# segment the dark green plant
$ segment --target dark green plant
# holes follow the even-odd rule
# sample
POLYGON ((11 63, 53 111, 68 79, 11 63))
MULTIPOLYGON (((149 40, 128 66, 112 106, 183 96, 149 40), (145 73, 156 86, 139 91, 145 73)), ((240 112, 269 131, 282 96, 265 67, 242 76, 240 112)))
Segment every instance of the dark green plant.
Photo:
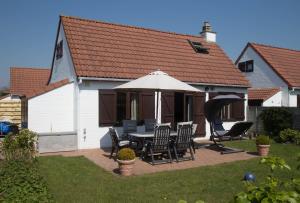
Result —
POLYGON ((34 203, 43 202, 53 202, 52 197, 49 192, 47 188, 46 184, 43 178, 39 173, 39 169, 37 163, 33 162, 29 162, 17 160, 12 160, 10 161, 5 161, 0 167, 0 202, 30 202, 34 203))
POLYGON ((260 135, 256 137, 256 144, 259 145, 269 145, 270 144, 270 140, 269 136, 264 135, 260 135))
POLYGON ((279 157, 268 157, 261 159, 260 163, 269 166, 271 173, 269 174, 264 182, 256 186, 255 183, 245 181, 246 188, 246 192, 241 192, 237 194, 232 202, 237 203, 257 203, 261 202, 272 203, 280 203, 289 202, 294 203, 300 202, 300 179, 294 179, 286 181, 280 179, 274 175, 274 170, 278 169, 282 169, 291 170, 291 168, 286 164, 285 160, 279 157))
POLYGON ((281 141, 285 143, 286 142, 294 143, 299 144, 300 144, 300 131, 295 130, 291 129, 287 128, 289 129, 286 129, 280 132, 280 137, 281 141))
POLYGON ((30 161, 34 158, 36 153, 36 148, 35 150, 37 135, 33 132, 32 132, 27 129, 24 129, 19 132, 20 133, 15 135, 13 134, 6 135, 1 146, 1 150, 5 159, 8 160, 25 160, 30 161))
POLYGON ((124 148, 120 150, 117 155, 117 159, 122 160, 131 160, 135 159, 136 155, 135 157, 135 153, 132 149, 128 148, 124 148))
POLYGON ((290 112, 285 108, 268 108, 270 109, 266 109, 260 114, 260 118, 261 118, 263 122, 264 130, 266 133, 267 134, 274 138, 279 136, 280 131, 285 130, 283 129, 291 128, 293 120, 292 119, 292 113, 290 112))

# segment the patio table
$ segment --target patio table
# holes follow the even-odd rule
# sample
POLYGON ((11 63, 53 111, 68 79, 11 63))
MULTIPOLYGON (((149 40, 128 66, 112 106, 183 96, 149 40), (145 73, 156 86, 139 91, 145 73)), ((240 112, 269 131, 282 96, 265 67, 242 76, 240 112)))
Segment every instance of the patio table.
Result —
MULTIPOLYGON (((153 138, 154 136, 154 132, 131 132, 133 133, 129 133, 127 134, 133 137, 140 138, 153 138)), ((175 131, 171 131, 170 134, 170 136, 177 136, 177 132, 175 131)))

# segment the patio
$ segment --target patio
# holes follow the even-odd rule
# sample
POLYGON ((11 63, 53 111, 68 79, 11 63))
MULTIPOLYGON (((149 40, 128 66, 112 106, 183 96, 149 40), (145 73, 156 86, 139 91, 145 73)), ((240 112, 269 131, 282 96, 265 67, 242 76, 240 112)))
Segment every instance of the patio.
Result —
MULTIPOLYGON (((169 163, 152 166, 152 165, 137 158, 135 163, 134 170, 134 175, 139 175, 160 172, 165 171, 178 170, 198 167, 202 166, 206 166, 219 164, 231 162, 242 160, 246 160, 257 157, 256 155, 250 154, 246 152, 237 153, 222 155, 221 156, 220 152, 205 148, 201 148, 196 150, 195 156, 195 160, 185 161, 179 162, 173 161, 173 163, 169 163)), ((60 155, 66 157, 84 156, 85 157, 102 168, 114 174, 118 174, 118 163, 113 159, 109 159, 110 149, 91 149, 89 150, 81 150, 69 152, 62 152, 52 153, 40 154, 40 156, 58 156, 60 155)))

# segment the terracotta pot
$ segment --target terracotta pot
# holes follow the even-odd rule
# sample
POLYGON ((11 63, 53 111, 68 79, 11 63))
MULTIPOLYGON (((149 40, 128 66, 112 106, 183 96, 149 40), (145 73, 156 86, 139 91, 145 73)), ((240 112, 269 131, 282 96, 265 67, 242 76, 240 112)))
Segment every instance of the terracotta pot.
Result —
POLYGON ((257 145, 257 150, 259 155, 262 156, 267 156, 269 152, 270 145, 257 145))
POLYGON ((119 170, 121 175, 124 176, 131 176, 133 173, 133 166, 135 162, 135 159, 131 160, 118 160, 117 158, 117 161, 119 165, 119 170))

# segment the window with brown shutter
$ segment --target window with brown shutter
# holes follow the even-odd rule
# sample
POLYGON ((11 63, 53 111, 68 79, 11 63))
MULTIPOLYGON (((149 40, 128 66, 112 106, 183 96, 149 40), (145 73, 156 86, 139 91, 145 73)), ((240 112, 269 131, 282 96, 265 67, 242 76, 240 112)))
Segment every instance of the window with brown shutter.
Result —
POLYGON ((162 92, 161 95, 161 111, 162 119, 161 117, 162 123, 171 123, 172 128, 174 128, 175 117, 174 106, 174 92, 162 92))
POLYGON ((139 95, 139 119, 141 120, 150 119, 154 119, 155 117, 155 93, 153 92, 140 92, 139 95))
POLYGON ((197 93, 193 95, 193 122, 194 124, 198 124, 196 132, 196 136, 199 137, 204 137, 206 134, 206 125, 204 113, 205 95, 205 93, 201 92, 202 93, 197 93))
POLYGON ((297 95, 297 107, 300 108, 300 95, 297 95))
POLYGON ((116 121, 116 112, 117 108, 116 101, 116 92, 109 90, 99 90, 99 126, 105 126, 114 125, 116 121))

